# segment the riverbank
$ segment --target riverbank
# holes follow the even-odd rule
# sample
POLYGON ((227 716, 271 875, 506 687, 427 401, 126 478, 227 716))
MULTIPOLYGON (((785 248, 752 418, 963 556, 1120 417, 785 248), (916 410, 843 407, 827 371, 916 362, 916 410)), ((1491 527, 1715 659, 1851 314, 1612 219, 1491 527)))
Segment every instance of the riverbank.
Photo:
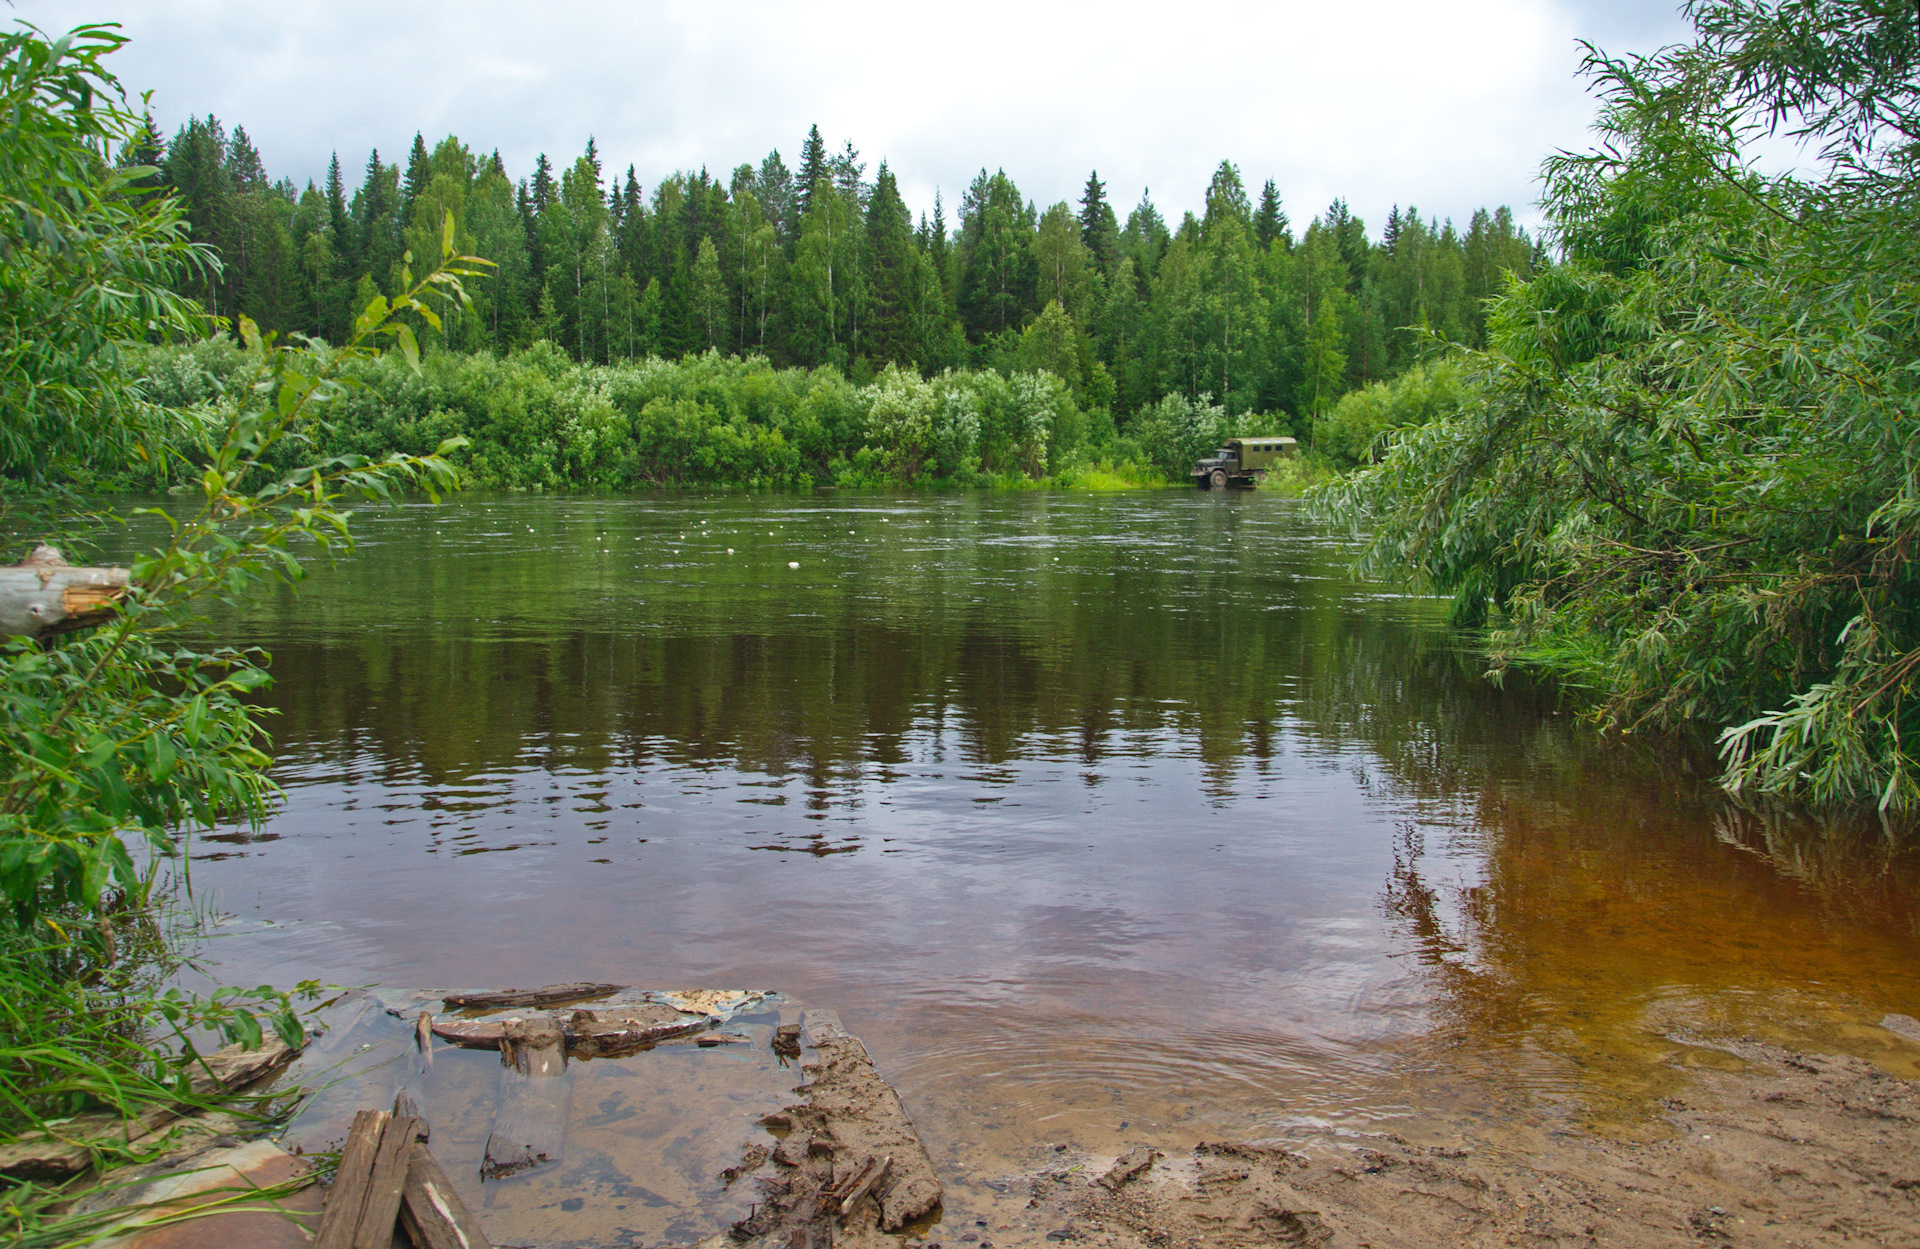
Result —
MULTIPOLYGON (((1008 1200, 960 1214, 918 1244, 949 1249, 1046 1249, 1064 1243, 1102 1249, 1174 1249, 1277 1245, 1410 1249, 1438 1245, 1663 1246, 1700 1240, 1774 1246, 1915 1243, 1920 1237, 1920 1172, 1911 1143, 1920 1124, 1920 1085, 1859 1058, 1792 1050, 1751 1038, 1723 1039, 1674 1034, 1699 1062, 1685 1095, 1665 1099, 1639 1124, 1602 1133, 1544 1105, 1515 1105, 1505 1115, 1444 1118, 1413 1106, 1404 1127, 1393 1133, 1302 1132, 1286 1138, 1154 1152, 1148 1170, 1125 1174, 1149 1157, 1150 1141, 1119 1157, 1043 1149, 1032 1171, 990 1181, 1008 1200)), ((1920 1044, 1901 1039, 1911 1058, 1920 1058, 1920 1044)))

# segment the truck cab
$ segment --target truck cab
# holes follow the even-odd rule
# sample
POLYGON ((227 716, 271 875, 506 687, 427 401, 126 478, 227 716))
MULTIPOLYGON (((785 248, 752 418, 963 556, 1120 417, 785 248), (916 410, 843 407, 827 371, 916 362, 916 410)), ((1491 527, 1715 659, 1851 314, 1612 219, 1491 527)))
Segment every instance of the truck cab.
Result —
POLYGON ((1264 479, 1274 462, 1297 454, 1297 440, 1288 436, 1250 436, 1228 440, 1213 456, 1197 460, 1190 474, 1199 489, 1251 488, 1264 479))

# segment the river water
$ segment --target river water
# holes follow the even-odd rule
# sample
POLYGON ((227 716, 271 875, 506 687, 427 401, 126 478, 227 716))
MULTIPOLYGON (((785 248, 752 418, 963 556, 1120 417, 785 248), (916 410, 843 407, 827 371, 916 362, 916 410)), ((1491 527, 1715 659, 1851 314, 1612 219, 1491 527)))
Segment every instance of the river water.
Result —
POLYGON ((571 498, 484 495, 361 515, 357 553, 222 626, 226 637, 270 648, 281 808, 265 827, 193 842, 195 896, 231 917, 208 955, 220 980, 449 987, 602 980, 656 987, 766 987, 837 1011, 895 1085, 957 1192, 1049 1145, 1270 1137, 1308 1126, 1371 1131, 1441 1109, 1556 1114, 1628 1129, 1692 1061, 1664 1034, 1679 1026, 1747 1031, 1904 1062, 1877 1022, 1888 1011, 1920 1014, 1914 862, 1874 827, 1838 829, 1732 807, 1714 792, 1700 751, 1602 742, 1542 689, 1492 686, 1437 602, 1349 576, 1350 545, 1286 500, 1172 491, 1108 495, 1047 493, 571 498))

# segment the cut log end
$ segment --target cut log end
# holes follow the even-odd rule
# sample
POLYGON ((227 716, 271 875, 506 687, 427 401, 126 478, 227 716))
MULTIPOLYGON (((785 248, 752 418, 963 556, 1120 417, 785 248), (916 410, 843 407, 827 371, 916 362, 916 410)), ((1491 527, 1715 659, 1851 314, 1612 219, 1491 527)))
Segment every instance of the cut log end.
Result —
POLYGON ((130 574, 127 568, 70 566, 56 549, 41 543, 21 564, 0 568, 0 635, 42 637, 105 624, 130 591, 130 574))

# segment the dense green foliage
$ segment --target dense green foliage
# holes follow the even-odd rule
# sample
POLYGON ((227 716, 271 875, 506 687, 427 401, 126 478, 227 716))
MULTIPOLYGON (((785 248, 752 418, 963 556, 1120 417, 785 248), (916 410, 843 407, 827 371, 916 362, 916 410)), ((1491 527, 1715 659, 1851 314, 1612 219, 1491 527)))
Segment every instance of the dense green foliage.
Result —
POLYGON ((187 285, 210 313, 339 339, 351 309, 392 288, 403 252, 421 253, 451 211, 460 249, 494 261, 497 273, 433 340, 458 350, 506 353, 545 338, 581 362, 608 363, 717 351, 810 369, 829 365, 862 384, 891 364, 931 376, 947 368, 1051 373, 1065 381, 1080 409, 1113 413, 1122 429, 1134 413, 1173 392, 1196 402, 1209 393, 1228 413, 1283 413, 1299 426, 1351 388, 1398 375, 1422 347, 1421 329, 1477 346, 1484 333, 1483 299, 1535 265, 1535 247, 1505 209, 1475 212, 1466 230, 1395 208, 1378 240, 1338 200, 1296 239, 1270 180, 1254 203, 1233 164, 1222 162, 1207 192, 1205 213, 1168 224, 1145 195, 1122 224, 1097 174, 1089 176, 1080 202, 1042 208, 1024 199, 1007 174, 982 171, 964 195, 951 233, 942 204, 915 223, 884 161, 871 179, 851 144, 831 155, 815 127, 792 171, 777 151, 721 180, 702 172, 672 175, 644 196, 633 170, 608 180, 595 145, 558 172, 543 155, 530 179, 511 180, 497 155, 482 158, 451 135, 430 149, 418 135, 403 167, 372 155, 354 191, 335 160, 324 187, 270 181, 246 132, 210 117, 191 121, 166 142, 148 126, 125 159, 159 165, 194 229, 227 263, 187 285))
MULTIPOLYGON (((946 370, 931 378, 889 365, 865 385, 853 385, 836 369, 776 368, 763 357, 722 356, 716 350, 670 362, 657 358, 603 365, 580 364, 544 341, 512 355, 433 353, 416 370, 396 355, 355 363, 342 375, 353 382, 310 436, 323 454, 424 453, 457 436, 471 444, 464 464, 474 484, 493 487, 614 489, 690 485, 758 488, 1077 481, 1104 467, 1140 484, 1184 475, 1194 459, 1235 433, 1264 431, 1273 418, 1229 414, 1221 404, 1172 394, 1138 413, 1122 436, 1104 411, 1084 412, 1066 383, 1049 371, 946 370)), ((130 350, 146 397, 177 411, 217 411, 233 402, 233 382, 248 357, 228 340, 130 350)))
POLYGON ((299 1024, 287 995, 263 988, 198 997, 165 987, 180 952, 158 884, 192 829, 259 817, 272 795, 258 709, 246 697, 268 680, 255 655, 181 641, 200 604, 240 596, 254 582, 300 576, 299 547, 346 540, 342 495, 381 497, 397 484, 436 490, 455 470, 439 456, 315 457, 309 436, 318 412, 345 392, 338 374, 385 339, 417 359, 410 319, 433 324, 472 267, 452 252, 452 223, 444 225, 434 272, 362 312, 342 348, 282 346, 244 319, 226 404, 186 414, 142 402, 121 371, 126 347, 160 333, 204 334, 203 314, 168 288, 185 273, 218 273, 218 263, 188 243, 176 199, 150 195, 137 184, 150 170, 112 166, 108 152, 139 126, 102 61, 122 40, 97 26, 51 41, 28 29, 0 39, 0 185, 6 232, 0 236, 0 290, 8 293, 10 360, 0 374, 0 512, 13 539, 79 540, 120 518, 91 509, 84 490, 128 459, 192 454, 197 505, 169 519, 166 542, 132 562, 133 592, 109 624, 76 634, 0 642, 0 1135, 56 1125, 92 1107, 126 1112, 178 1094, 199 1035, 259 1043, 264 1022, 297 1040, 299 1024))
POLYGON ((1497 612, 1496 663, 1541 662, 1593 692, 1599 720, 1621 730, 1699 723, 1720 728, 1732 789, 1909 811, 1920 799, 1913 752, 1920 721, 1910 694, 1920 663, 1920 583, 1912 556, 1920 534, 1920 442, 1914 439, 1920 336, 1913 309, 1920 284, 1920 40, 1914 7, 1875 0, 1698 0, 1696 42, 1645 60, 1591 59, 1605 100, 1597 150, 1548 162, 1546 205, 1565 260, 1508 291, 1492 307, 1486 349, 1457 354, 1469 392, 1454 410, 1391 435, 1386 456, 1324 499, 1370 529, 1372 568, 1415 569, 1454 594, 1462 620, 1497 612), (1743 155, 1756 124, 1797 133, 1819 154, 1813 175, 1764 176, 1743 155))

